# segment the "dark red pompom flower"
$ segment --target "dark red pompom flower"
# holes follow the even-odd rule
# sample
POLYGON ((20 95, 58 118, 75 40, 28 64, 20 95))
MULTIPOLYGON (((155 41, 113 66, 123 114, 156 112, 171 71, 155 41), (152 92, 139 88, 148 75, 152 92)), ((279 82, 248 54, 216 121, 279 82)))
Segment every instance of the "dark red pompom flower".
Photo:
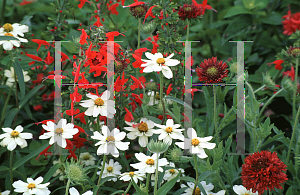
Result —
POLYGON ((183 20, 189 19, 196 18, 199 16, 201 16, 202 10, 202 8, 195 6, 197 5, 191 4, 193 5, 184 4, 184 6, 179 8, 178 13, 179 17, 183 20))
POLYGON ((210 59, 205 59, 204 62, 201 62, 200 67, 197 67, 196 70, 198 76, 200 81, 204 81, 207 83, 217 83, 221 82, 224 77, 227 77, 228 71, 226 68, 227 68, 227 64, 222 61, 217 61, 217 57, 213 57, 210 59))
POLYGON ((249 190, 252 188, 252 193, 258 191, 259 195, 263 194, 264 190, 272 190, 275 188, 282 189, 281 183, 283 183, 288 179, 286 173, 283 172, 287 166, 278 158, 276 152, 271 153, 270 151, 261 151, 248 156, 245 158, 245 162, 242 166, 241 178, 245 187, 249 190))

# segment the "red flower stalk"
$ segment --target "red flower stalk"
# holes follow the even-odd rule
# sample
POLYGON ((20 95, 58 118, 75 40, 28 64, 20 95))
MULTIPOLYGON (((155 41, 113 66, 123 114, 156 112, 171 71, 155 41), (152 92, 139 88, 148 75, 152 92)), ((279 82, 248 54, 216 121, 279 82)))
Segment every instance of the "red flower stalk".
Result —
POLYGON ((242 166, 241 178, 245 187, 249 190, 252 188, 252 193, 258 191, 259 195, 263 194, 264 190, 272 190, 275 188, 282 189, 281 183, 283 183, 288 180, 287 175, 283 172, 287 166, 278 158, 276 152, 271 153, 270 151, 261 151, 248 156, 245 158, 245 162, 242 166))
POLYGON ((204 62, 201 62, 200 67, 197 67, 196 70, 198 76, 200 81, 204 81, 207 83, 215 83, 222 82, 223 77, 227 77, 228 71, 226 68, 227 68, 227 64, 222 61, 217 61, 217 57, 213 57, 210 59, 205 59, 204 62))

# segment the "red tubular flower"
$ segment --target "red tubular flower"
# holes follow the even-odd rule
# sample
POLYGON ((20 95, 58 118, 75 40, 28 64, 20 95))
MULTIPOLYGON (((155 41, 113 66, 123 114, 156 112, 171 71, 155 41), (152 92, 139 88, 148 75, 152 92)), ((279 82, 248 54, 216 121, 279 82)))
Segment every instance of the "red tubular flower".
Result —
POLYGON ((124 107, 126 111, 126 113, 125 118, 124 116, 125 121, 130 122, 133 120, 134 122, 134 118, 131 112, 125 107, 124 107))
POLYGON ((45 60, 42 61, 44 62, 48 65, 51 65, 49 64, 53 63, 54 59, 51 55, 50 57, 50 51, 48 51, 47 58, 46 56, 45 60))
POLYGON ((227 68, 227 64, 222 61, 217 61, 217 57, 213 57, 210 59, 205 59, 204 62, 201 62, 200 67, 195 68, 200 81, 204 81, 207 83, 215 83, 222 82, 223 77, 227 77, 228 71, 226 68, 227 68))
POLYGON ((33 109, 36 111, 41 111, 43 109, 41 105, 36 105, 32 107, 34 108, 33 109))
POLYGON ((81 123, 82 123, 86 124, 86 121, 84 116, 85 116, 84 112, 83 112, 79 114, 74 117, 75 118, 79 118, 81 123))
POLYGON ((116 4, 109 6, 109 4, 107 4, 107 9, 112 12, 110 13, 113 14, 118 15, 119 13, 116 9, 117 6, 118 8, 119 3, 116 3, 116 4))
POLYGON ((123 85, 129 80, 127 79, 125 79, 125 72, 123 72, 122 79, 120 79, 120 76, 118 77, 115 83, 115 91, 117 92, 124 91, 126 87, 126 86, 123 85))
POLYGON ((87 35, 87 34, 84 29, 82 29, 82 33, 80 37, 80 41, 79 42, 81 45, 88 44, 87 40, 86 40, 88 36, 87 35))
POLYGON ((137 0, 133 0, 136 2, 127 6, 123 6, 123 8, 128 7, 133 7, 138 6, 146 3, 144 2, 140 2, 137 0))
POLYGON ((144 24, 146 19, 150 16, 153 18, 155 18, 155 16, 153 14, 152 9, 157 6, 159 5, 153 5, 155 6, 151 6, 148 10, 145 16, 143 24, 144 24))
POLYGON ((242 166, 241 178, 245 187, 249 190, 252 188, 252 193, 258 191, 259 195, 263 194, 264 190, 272 190, 275 188, 282 189, 281 183, 283 183, 288 180, 287 175, 283 172, 287 166, 278 158, 276 152, 271 153, 270 151, 261 151, 248 156, 245 158, 245 162, 242 166))
POLYGON ((275 69, 279 70, 283 69, 282 68, 281 64, 285 61, 283 60, 275 60, 275 61, 271 63, 268 63, 266 64, 270 66, 271 64, 275 64, 275 69))
POLYGON ((41 45, 45 45, 50 46, 50 45, 51 44, 46 41, 38 39, 31 39, 31 41, 37 43, 38 45, 37 52, 38 52, 41 46, 41 45))
POLYGON ((43 61, 43 59, 37 56, 30 54, 24 54, 34 60, 39 61, 43 61))
POLYGON ((287 15, 286 15, 281 18, 283 18, 286 20, 282 21, 284 32, 283 30, 283 34, 287 35, 291 35, 292 34, 298 30, 300 30, 300 12, 294 13, 296 14, 291 14, 291 11, 289 10, 287 15))
POLYGON ((193 4, 197 6, 198 7, 202 8, 202 12, 201 15, 204 15, 206 9, 216 11, 214 12, 218 12, 214 9, 209 5, 207 5, 207 0, 205 0, 201 3, 203 4, 199 4, 195 1, 197 0, 192 0, 193 4))
POLYGON ((166 95, 169 95, 172 90, 172 85, 171 83, 168 87, 167 92, 166 90, 166 95))
POLYGON ((97 20, 93 25, 99 27, 104 25, 100 22, 100 17, 98 17, 97 20))
POLYGON ((80 1, 80 5, 79 3, 78 6, 81 10, 83 6, 86 2, 87 2, 91 4, 88 0, 78 0, 80 1))
POLYGON ((291 80, 294 81, 295 75, 295 71, 293 66, 291 66, 291 70, 289 71, 287 71, 283 72, 283 75, 287 75, 287 76, 291 77, 291 80))
POLYGON ((18 4, 21 6, 26 5, 34 2, 35 1, 30 1, 24 0, 20 3, 18 4))

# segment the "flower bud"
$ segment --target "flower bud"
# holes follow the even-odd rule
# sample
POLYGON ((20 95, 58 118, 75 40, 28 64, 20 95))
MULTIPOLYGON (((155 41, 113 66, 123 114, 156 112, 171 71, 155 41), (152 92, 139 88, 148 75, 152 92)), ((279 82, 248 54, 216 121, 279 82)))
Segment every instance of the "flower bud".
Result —
POLYGON ((290 93, 294 92, 293 91, 293 84, 291 80, 292 79, 287 78, 289 77, 284 77, 282 80, 281 86, 285 89, 283 90, 285 90, 290 93))
POLYGON ((180 162, 181 160, 182 155, 183 157, 183 153, 181 149, 177 147, 175 147, 170 150, 169 151, 168 155, 169 159, 173 162, 180 162))
POLYGON ((160 141, 154 141, 152 140, 148 143, 147 148, 151 153, 159 153, 157 154, 163 153, 168 149, 169 145, 170 144, 160 141))
POLYGON ((231 72, 236 74, 237 72, 237 62, 235 62, 230 65, 230 70, 231 72))
POLYGON ((150 23, 145 24, 147 25, 142 25, 141 28, 141 32, 145 34, 152 34, 156 28, 156 24, 154 22, 150 22, 150 23))
POLYGON ((72 158, 70 163, 68 162, 64 163, 63 166, 65 167, 66 173, 66 177, 73 183, 80 184, 86 180, 87 180, 87 168, 83 168, 83 164, 79 164, 79 161, 76 162, 76 164, 72 158))
POLYGON ((263 74, 263 80, 264 86, 265 84, 268 88, 273 89, 275 88, 275 84, 274 81, 273 81, 268 73, 267 72, 264 76, 263 74))

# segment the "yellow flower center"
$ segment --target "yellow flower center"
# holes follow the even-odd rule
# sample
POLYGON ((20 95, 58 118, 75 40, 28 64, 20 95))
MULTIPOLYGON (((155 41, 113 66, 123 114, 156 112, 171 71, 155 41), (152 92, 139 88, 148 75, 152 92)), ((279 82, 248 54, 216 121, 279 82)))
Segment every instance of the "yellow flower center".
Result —
POLYGON ((96 105, 101 106, 105 103, 104 102, 101 98, 98 98, 94 101, 96 105))
POLYGON ((174 174, 175 172, 175 170, 174 169, 170 169, 170 173, 174 174))
POLYGON ((160 96, 158 92, 156 92, 155 98, 159 100, 160 100, 160 96))
POLYGON ((9 23, 7 23, 3 25, 4 30, 5 32, 9 32, 13 30, 13 28, 11 24, 9 23))
POLYGON ((251 195, 249 193, 245 193, 245 195, 251 195))
POLYGON ((107 171, 110 172, 112 172, 113 169, 110 165, 108 168, 107 166, 107 171))
POLYGON ((194 194, 196 195, 200 195, 201 193, 200 189, 197 187, 196 188, 194 194))
POLYGON ((5 33, 4 36, 10 36, 14 37, 13 34, 9 33, 5 33))
POLYGON ((154 165, 154 160, 152 159, 147 159, 146 164, 149 165, 154 165))
POLYGON ((207 74, 208 74, 212 76, 217 74, 218 72, 218 71, 215 67, 211 67, 207 69, 207 74))
POLYGON ((172 127, 167 127, 166 130, 167 133, 171 133, 172 131, 172 127))
POLYGON ((199 145, 200 141, 196 138, 194 138, 193 140, 192 138, 191 144, 195 146, 199 145))
POLYGON ((115 141, 115 138, 112 136, 108 136, 106 139, 107 142, 111 141, 115 141))
POLYGON ((129 172, 130 177, 131 176, 134 176, 134 172, 129 172))
POLYGON ((29 183, 27 187, 29 188, 27 189, 31 189, 35 188, 35 184, 33 183, 29 183))
POLYGON ((291 50, 291 54, 294 55, 299 55, 300 53, 300 48, 295 48, 291 50))
POLYGON ((165 59, 163 58, 159 58, 155 61, 159 64, 164 64, 165 63, 165 59))
POLYGON ((16 138, 14 137, 18 137, 19 133, 19 132, 15 130, 11 132, 11 137, 16 138))
POLYGON ((90 159, 89 155, 85 155, 87 156, 84 156, 84 160, 86 160, 90 159))
POLYGON ((55 133, 61 135, 63 133, 63 129, 61 128, 56 128, 55 133))
POLYGON ((142 132, 147 132, 148 131, 148 127, 147 123, 143 122, 142 121, 138 128, 139 131, 142 132))

